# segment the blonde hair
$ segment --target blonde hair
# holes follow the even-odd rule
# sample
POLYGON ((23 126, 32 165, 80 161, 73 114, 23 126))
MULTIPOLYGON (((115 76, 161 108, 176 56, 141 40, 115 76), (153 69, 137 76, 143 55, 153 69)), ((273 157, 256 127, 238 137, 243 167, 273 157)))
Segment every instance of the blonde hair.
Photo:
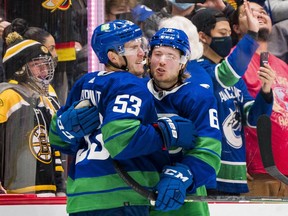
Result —
POLYGON ((170 18, 164 18, 160 21, 159 28, 160 29, 164 27, 179 29, 183 31, 187 34, 189 40, 190 46, 191 51, 190 60, 195 60, 200 58, 203 54, 203 46, 199 39, 199 37, 197 29, 195 25, 188 19, 182 16, 174 16, 170 18))

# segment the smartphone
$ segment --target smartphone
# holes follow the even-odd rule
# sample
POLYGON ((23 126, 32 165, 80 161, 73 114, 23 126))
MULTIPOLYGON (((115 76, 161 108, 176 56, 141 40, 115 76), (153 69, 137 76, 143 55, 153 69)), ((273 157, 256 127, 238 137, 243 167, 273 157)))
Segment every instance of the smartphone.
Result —
POLYGON ((267 52, 261 52, 260 55, 260 67, 264 67, 265 62, 267 65, 268 61, 269 53, 267 52))
POLYGON ((202 4, 207 0, 175 0, 176 3, 202 3, 202 4))

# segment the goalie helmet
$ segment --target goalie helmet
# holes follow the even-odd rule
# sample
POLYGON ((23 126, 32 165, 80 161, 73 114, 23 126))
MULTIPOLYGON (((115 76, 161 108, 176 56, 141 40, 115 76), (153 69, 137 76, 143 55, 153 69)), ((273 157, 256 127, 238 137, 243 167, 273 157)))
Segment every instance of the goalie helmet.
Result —
POLYGON ((40 43, 36 41, 32 40, 24 40, 17 32, 12 32, 5 39, 8 46, 3 58, 3 64, 5 69, 6 75, 6 79, 14 79, 20 82, 24 82, 32 86, 35 90, 47 93, 49 84, 53 80, 55 66, 51 55, 46 47, 40 43))
POLYGON ((111 50, 115 50, 119 54, 124 54, 124 44, 128 42, 136 39, 142 37, 142 32, 140 28, 131 21, 123 20, 115 20, 110 22, 99 25, 94 31, 91 42, 92 47, 98 58, 100 62, 105 64, 108 63, 108 58, 107 53, 111 50))
POLYGON ((182 64, 186 64, 187 60, 189 60, 190 56, 190 46, 189 42, 188 37, 184 31, 178 29, 170 28, 161 28, 160 30, 156 32, 154 36, 151 39, 150 43, 151 51, 150 49, 150 54, 155 46, 166 46, 174 48, 180 50, 182 53, 182 57, 181 62, 182 64))

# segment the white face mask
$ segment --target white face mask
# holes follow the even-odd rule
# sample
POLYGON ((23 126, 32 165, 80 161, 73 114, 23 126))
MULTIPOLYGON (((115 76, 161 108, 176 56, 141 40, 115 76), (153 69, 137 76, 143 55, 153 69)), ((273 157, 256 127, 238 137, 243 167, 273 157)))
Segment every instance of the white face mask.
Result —
POLYGON ((170 2, 178 8, 182 10, 185 10, 189 8, 195 4, 191 3, 176 3, 175 0, 167 0, 170 2))

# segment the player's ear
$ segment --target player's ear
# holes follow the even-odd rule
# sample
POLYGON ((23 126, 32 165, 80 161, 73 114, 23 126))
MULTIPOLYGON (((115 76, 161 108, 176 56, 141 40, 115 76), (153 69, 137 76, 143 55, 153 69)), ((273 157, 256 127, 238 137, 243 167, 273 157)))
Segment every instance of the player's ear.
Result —
POLYGON ((118 58, 119 58, 118 54, 113 51, 108 51, 107 55, 109 60, 113 63, 115 64, 118 63, 118 58))

